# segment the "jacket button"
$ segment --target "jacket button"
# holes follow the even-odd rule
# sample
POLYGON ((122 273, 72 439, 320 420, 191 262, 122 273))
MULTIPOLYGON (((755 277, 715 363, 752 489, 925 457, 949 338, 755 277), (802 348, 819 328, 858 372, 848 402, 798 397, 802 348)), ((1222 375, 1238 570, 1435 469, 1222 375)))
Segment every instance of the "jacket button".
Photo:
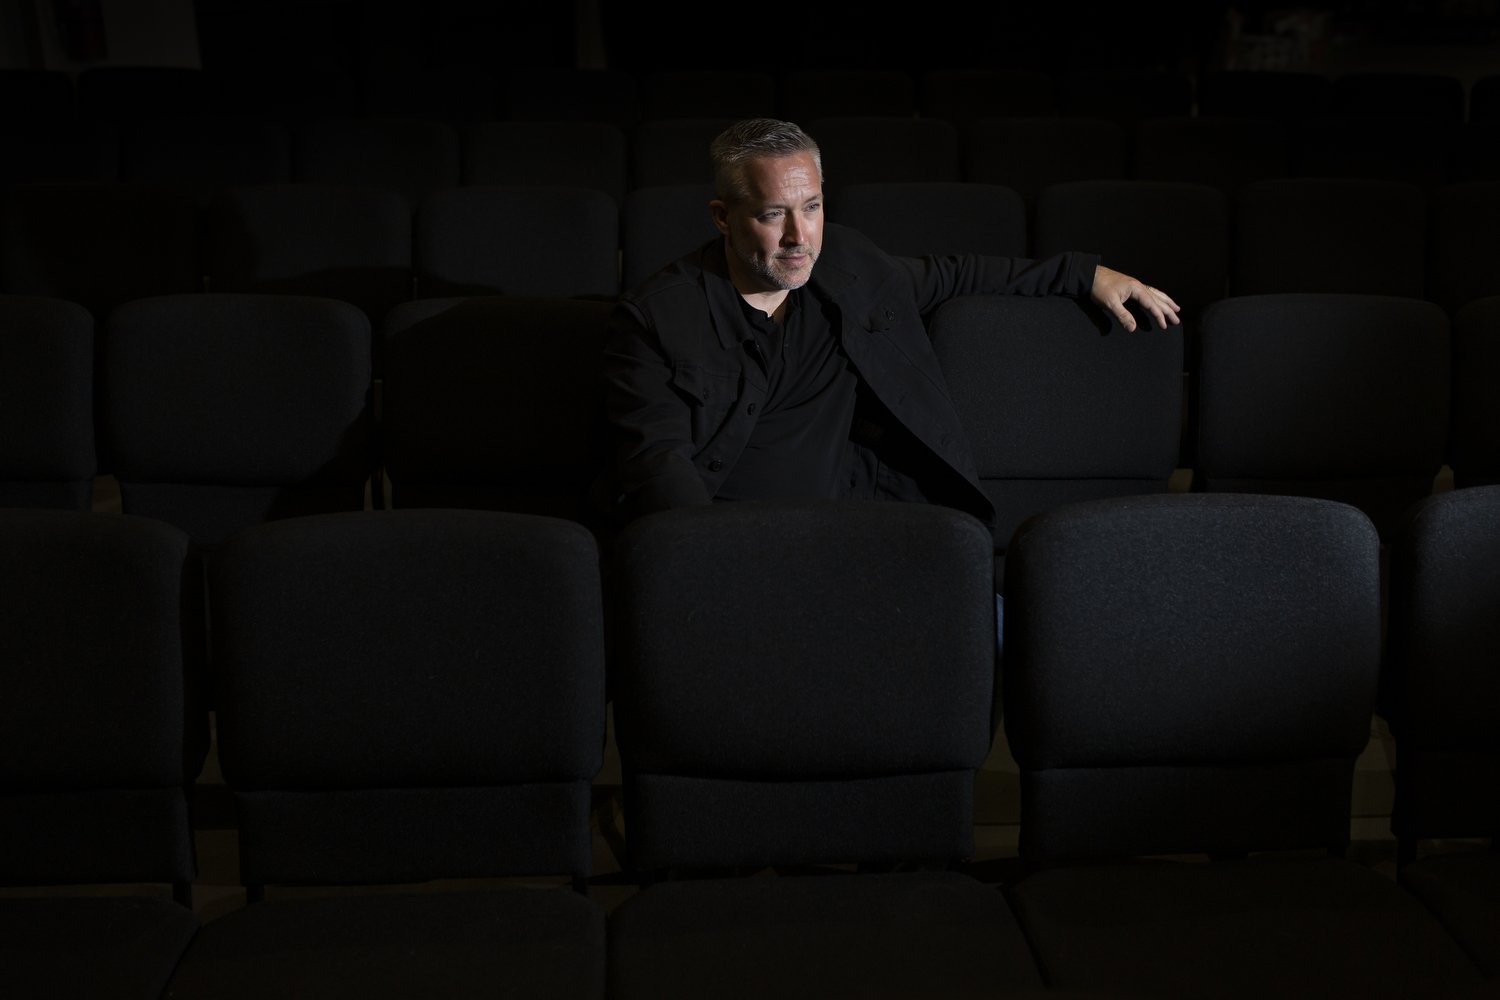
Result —
POLYGON ((757 412, 757 403, 752 402, 747 405, 747 413, 752 415, 757 412))
POLYGON ((722 460, 715 458, 708 463, 708 469, 712 472, 717 472, 721 470, 723 465, 722 460))

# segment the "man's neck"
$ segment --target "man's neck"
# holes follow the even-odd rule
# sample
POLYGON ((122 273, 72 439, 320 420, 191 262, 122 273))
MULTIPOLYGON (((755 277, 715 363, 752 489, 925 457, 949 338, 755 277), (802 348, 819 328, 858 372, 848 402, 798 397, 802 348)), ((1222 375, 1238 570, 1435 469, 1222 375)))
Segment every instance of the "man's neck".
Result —
POLYGON ((786 309, 786 305, 790 292, 785 289, 779 289, 773 292, 745 294, 741 292, 742 297, 750 306, 763 312, 769 317, 778 322, 782 320, 786 309))

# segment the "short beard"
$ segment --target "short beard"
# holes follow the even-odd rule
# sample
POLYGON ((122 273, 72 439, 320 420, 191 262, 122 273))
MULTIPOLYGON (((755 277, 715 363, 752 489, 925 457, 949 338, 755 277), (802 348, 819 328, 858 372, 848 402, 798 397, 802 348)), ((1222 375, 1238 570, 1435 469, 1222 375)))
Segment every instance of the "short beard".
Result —
POLYGON ((808 256, 810 261, 805 277, 800 280, 791 279, 776 270, 773 259, 762 259, 750 254, 742 253, 732 241, 728 241, 730 252, 740 259, 758 278, 775 288, 783 290, 795 290, 805 284, 810 278, 812 268, 816 263, 818 252, 809 247, 801 247, 797 248, 808 256))

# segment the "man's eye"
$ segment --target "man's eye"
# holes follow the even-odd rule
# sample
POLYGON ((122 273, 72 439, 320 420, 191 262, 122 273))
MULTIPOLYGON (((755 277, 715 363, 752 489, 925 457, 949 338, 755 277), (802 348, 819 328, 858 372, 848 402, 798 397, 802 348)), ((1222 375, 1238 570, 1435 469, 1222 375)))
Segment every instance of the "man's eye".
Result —
POLYGON ((760 217, 761 219, 767 221, 772 221, 780 218, 782 213, 778 211, 764 212, 760 217))

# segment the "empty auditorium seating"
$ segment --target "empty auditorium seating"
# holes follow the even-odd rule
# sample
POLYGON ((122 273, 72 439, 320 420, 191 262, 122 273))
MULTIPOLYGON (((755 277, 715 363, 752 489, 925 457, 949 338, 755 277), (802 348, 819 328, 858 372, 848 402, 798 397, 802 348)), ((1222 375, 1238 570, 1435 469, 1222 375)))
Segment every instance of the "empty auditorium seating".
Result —
POLYGON ((936 505, 828 501, 801 504, 753 502, 676 509, 631 522, 614 541, 610 574, 613 710, 624 782, 625 839, 631 866, 649 881, 609 915, 609 981, 613 997, 807 996, 969 997, 1042 986, 1001 894, 949 866, 973 852, 973 780, 990 744, 996 645, 990 533, 971 515, 936 505))
POLYGON ((100 446, 118 483, 122 511, 168 522, 191 538, 183 638, 194 709, 211 705, 207 641, 211 613, 206 609, 202 573, 220 542, 240 529, 268 520, 328 511, 363 510, 374 461, 371 408, 371 332, 367 318, 351 303, 319 297, 247 293, 207 293, 138 299, 112 313, 99 364, 102 387, 98 417, 100 446))
POLYGON ((649 69, 637 74, 641 122, 685 119, 720 118, 735 119, 776 116, 778 108, 777 80, 774 73, 753 69, 649 69))
POLYGON ((645 120, 634 128, 629 136, 630 156, 630 188, 637 188, 679 184, 706 184, 712 182, 712 165, 708 151, 713 139, 732 123, 733 119, 718 117, 645 120))
POLYGON ((375 325, 394 304, 412 299, 414 293, 412 208, 399 193, 377 186, 300 182, 231 185, 204 212, 204 266, 206 290, 213 292, 293 294, 337 298, 358 306, 375 325))
POLYGON ((1231 297, 1209 305, 1201 321, 1194 490, 1286 494, 1325 497, 1358 506, 1386 533, 1405 508, 1431 492, 1446 455, 1451 374, 1450 323, 1444 311, 1429 301, 1385 295, 1291 293, 1231 297))
POLYGON ((1291 124, 1291 172, 1297 176, 1318 178, 1343 177, 1385 179, 1415 184, 1424 189, 1448 182, 1453 177, 1455 153, 1461 130, 1459 123, 1435 116, 1412 114, 1331 114, 1308 115, 1291 124))
POLYGON ((94 344, 96 324, 89 312, 77 303, 44 297, 0 295, 0 506, 59 508, 86 511, 91 508, 93 481, 97 468, 93 415, 95 377, 94 344))
POLYGON ((1152 329, 1149 319, 1138 314, 1138 329, 1131 334, 1094 307, 1063 299, 1010 296, 971 296, 952 300, 938 308, 929 325, 935 350, 973 451, 981 485, 997 509, 994 545, 996 587, 1003 586, 1005 551, 1016 526, 1034 513, 1064 503, 1103 496, 1166 491, 1177 464, 1182 407, 1182 328, 1152 329))
POLYGON ((1031 206, 1040 190, 1051 184, 1082 180, 1125 178, 1127 171, 1126 131, 1119 122, 1101 118, 1073 116, 976 117, 963 128, 961 178, 966 181, 999 184, 1015 188, 1031 206))
POLYGON ((1004 887, 1050 988, 1117 995, 1226 997, 1441 996, 1476 987, 1479 973, 1431 913, 1389 877, 1348 856, 1354 763, 1367 744, 1381 658, 1380 538, 1368 518, 1349 505, 1307 498, 1172 494, 1085 502, 1041 514, 1017 530, 1006 564, 1004 706, 1008 744, 1021 772, 1020 877, 1004 887))
POLYGON ((1199 182, 1096 179, 1050 184, 1036 193, 1031 242, 1035 255, 1044 257, 1071 249, 1099 253, 1104 264, 1165 289, 1180 306, 1184 321, 1192 328, 1207 304, 1226 295, 1230 275, 1231 201, 1219 187, 1199 182))
POLYGON ((399 194, 412 209, 417 211, 430 196, 459 186, 462 172, 458 129, 444 121, 363 116, 309 118, 291 126, 292 179, 320 184, 376 187, 399 194))
POLYGON ((1470 301, 1500 293, 1500 255, 1492 238, 1500 221, 1500 177, 1494 180, 1472 181, 1443 185, 1427 193, 1428 221, 1425 296, 1440 305, 1453 315, 1470 301))
POLYGON ((1410 509, 1391 546, 1390 648, 1395 708, 1391 722, 1398 754, 1391 828, 1398 841, 1398 881, 1432 909, 1494 985, 1500 974, 1500 861, 1492 840, 1500 818, 1492 735, 1495 710, 1500 706, 1500 675, 1493 656, 1500 635, 1494 611, 1500 598, 1500 486, 1489 485, 1435 494, 1410 509))
POLYGON ((597 548, 585 528, 556 519, 483 511, 413 510, 333 514, 287 520, 245 531, 226 544, 213 566, 220 759, 236 803, 240 868, 248 903, 205 923, 180 963, 167 995, 178 999, 306 992, 384 997, 436 994, 603 997, 605 911, 585 891, 591 864, 589 801, 605 738, 604 646, 597 548), (461 885, 416 886, 433 880, 461 880, 461 885))
POLYGON ((1446 456, 1456 488, 1500 483, 1500 294, 1471 300, 1454 314, 1452 322, 1452 386, 1449 444, 1446 456))
POLYGON ((1241 185, 1249 181, 1290 174, 1291 138, 1285 125, 1277 120, 1220 116, 1180 115, 1137 120, 1131 134, 1130 176, 1134 179, 1202 183, 1217 186, 1232 200, 1241 185))
POLYGON ((1218 68, 1207 71, 1199 78, 1196 92, 1198 113, 1207 116, 1225 116, 1263 118, 1286 122, 1326 111, 1332 98, 1332 80, 1326 75, 1318 72, 1295 70, 1269 72, 1251 69, 1218 68))
POLYGON ((621 213, 621 289, 628 291, 657 270, 689 252, 699 248, 718 235, 708 205, 715 196, 712 182, 699 183, 669 184, 635 189, 628 193, 621 213))
POLYGON ((283 122, 269 117, 214 114, 202 115, 138 119, 123 129, 120 138, 120 177, 126 180, 147 181, 176 187, 193 195, 200 206, 206 206, 223 188, 232 185, 291 181, 292 136, 283 122))
POLYGON ((943 119, 872 115, 862 116, 849 115, 817 118, 801 122, 820 147, 824 176, 824 190, 834 196, 846 185, 856 183, 904 181, 951 182, 961 181, 960 134, 955 124, 943 119))
POLYGON ((642 118, 638 82, 635 74, 620 69, 513 65, 499 75, 501 117, 514 120, 535 121, 594 121, 605 122, 628 130, 642 118))
POLYGON ((1288 177, 1263 179, 1241 185, 1233 206, 1230 293, 1237 295, 1290 292, 1364 293, 1421 298, 1426 291, 1427 199, 1423 188, 1408 181, 1345 177, 1288 177))
POLYGON ((196 862, 185 783, 183 677, 179 622, 187 539, 181 531, 153 519, 77 511, 0 509, 0 625, 5 637, 5 667, 0 676, 0 883, 10 888, 0 898, 0 991, 10 996, 157 997, 200 922, 190 907, 196 862), (74 887, 74 892, 49 892, 50 887, 74 887))
POLYGON ((332 510, 363 509, 372 462, 371 417, 371 332, 366 318, 350 303, 325 297, 248 293, 210 293, 142 298, 122 306, 111 317, 100 364, 102 388, 98 431, 120 485, 123 509, 168 521, 183 529, 198 545, 213 546, 237 529, 264 519, 332 510))
POLYGON ((426 299, 394 307, 382 328, 386 361, 379 432, 390 507, 471 507, 542 513, 593 525, 590 485, 602 466, 602 397, 599 391, 605 324, 612 307, 610 302, 536 297, 471 296, 458 298, 426 299))
POLYGON ((462 158, 461 184, 468 186, 532 184, 588 187, 602 190, 619 205, 629 184, 628 144, 626 131, 611 123, 579 121, 507 121, 478 121, 465 124, 460 131, 462 158))
POLYGON ((191 194, 152 184, 111 181, 39 181, 8 186, 0 194, 0 292, 68 299, 85 306, 101 324, 115 306, 136 297, 202 291, 203 283, 198 210, 191 194))
MULTIPOLYGON (((916 85, 912 75, 898 68, 835 67, 831 68, 790 68, 778 74, 779 116, 807 128, 815 120, 827 117, 913 117, 917 111, 916 85)), ((887 153, 897 152, 893 144, 885 149, 887 153)))
POLYGON ((619 292, 619 207, 611 196, 596 188, 545 184, 464 186, 434 195, 417 211, 412 238, 417 298, 481 294, 614 298, 619 292))
POLYGON ((1027 257, 1029 248, 1027 208, 1019 193, 1005 186, 961 181, 895 181, 843 185, 837 197, 837 216, 840 222, 864 233, 886 252, 906 256, 973 253, 1015 257, 1027 257))
POLYGON ((987 117, 1052 116, 1060 113, 1057 82, 1052 75, 1041 71, 1017 67, 963 68, 930 69, 919 74, 916 81, 919 114, 949 120, 963 128, 970 120, 987 117))

